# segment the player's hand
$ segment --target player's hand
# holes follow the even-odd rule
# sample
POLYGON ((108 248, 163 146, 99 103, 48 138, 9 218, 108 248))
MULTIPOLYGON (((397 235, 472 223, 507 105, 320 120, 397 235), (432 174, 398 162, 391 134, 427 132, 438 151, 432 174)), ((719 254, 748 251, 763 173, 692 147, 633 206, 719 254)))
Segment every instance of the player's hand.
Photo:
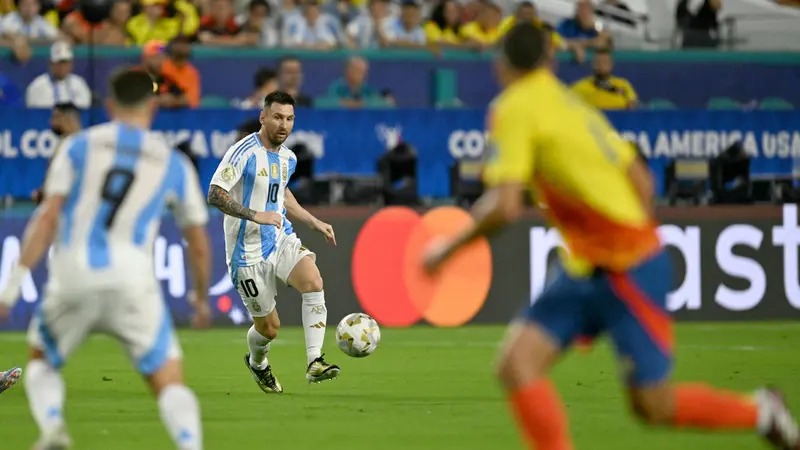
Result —
POLYGON ((198 296, 195 291, 190 291, 187 295, 188 302, 195 308, 195 313, 192 318, 192 327, 198 329, 202 329, 210 327, 211 323, 211 314, 206 296, 198 296))
POLYGON ((283 217, 279 213, 273 212, 256 212, 253 222, 263 225, 272 225, 278 228, 282 227, 283 217))
POLYGON ((319 220, 315 220, 311 225, 312 229, 319 232, 323 234, 327 242, 328 242, 335 246, 337 245, 333 228, 330 224, 323 222, 319 220))
POLYGON ((424 270, 430 275, 434 274, 438 271, 451 255, 453 250, 451 243, 444 240, 434 240, 429 246, 423 255, 423 260, 422 262, 424 270))

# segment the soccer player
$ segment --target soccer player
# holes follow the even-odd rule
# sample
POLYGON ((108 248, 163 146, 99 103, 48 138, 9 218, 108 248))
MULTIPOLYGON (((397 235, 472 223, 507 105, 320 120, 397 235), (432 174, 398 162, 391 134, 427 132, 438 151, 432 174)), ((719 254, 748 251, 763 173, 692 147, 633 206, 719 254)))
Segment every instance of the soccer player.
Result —
POLYGON ((511 327, 499 359, 498 374, 528 446, 540 450, 572 450, 565 409, 548 377, 550 369, 580 333, 592 336, 608 332, 617 352, 633 412, 649 424, 675 428, 726 431, 752 430, 764 436, 779 450, 800 450, 797 425, 778 393, 764 388, 749 396, 719 390, 703 384, 671 382, 674 340, 671 320, 666 308, 666 296, 671 287, 672 265, 659 240, 653 211, 651 174, 630 145, 619 138, 602 115, 573 96, 544 65, 546 59, 543 32, 530 24, 519 24, 502 41, 497 70, 504 90, 493 104, 489 116, 490 154, 483 178, 489 190, 474 207, 475 224, 451 240, 432 246, 423 261, 428 272, 435 272, 452 254, 478 237, 492 233, 516 219, 523 210, 525 190, 531 188, 551 222, 561 232, 569 252, 561 252, 562 272, 511 327))
POLYGON ((199 404, 193 392, 184 385, 181 352, 158 280, 154 276, 153 244, 165 204, 172 207, 188 246, 196 293, 194 325, 207 327, 209 320, 207 297, 211 255, 205 228, 208 212, 197 175, 185 155, 168 147, 161 137, 149 131, 157 106, 149 75, 127 69, 114 75, 109 86, 108 111, 115 121, 95 126, 68 138, 53 160, 45 182, 45 198, 27 227, 21 255, 0 298, 0 317, 6 317, 20 293, 20 285, 53 244, 46 298, 42 300, 29 328, 30 360, 26 370, 26 390, 32 414, 41 432, 36 448, 45 450, 69 448, 70 442, 64 418, 65 384, 59 370, 77 347, 93 332, 103 332, 118 339, 156 397, 161 418, 177 448, 184 450, 203 449, 199 404))
POLYGON ((0 393, 1 393, 15 385, 18 381, 22 374, 22 369, 19 367, 16 367, 0 373, 0 393))
POLYGON ((340 371, 339 367, 326 362, 322 353, 327 317, 322 279, 315 262, 316 255, 301 244, 289 219, 302 223, 323 234, 327 241, 336 246, 334 230, 330 225, 317 219, 299 204, 287 186, 297 164, 296 155, 283 144, 292 131, 295 119, 293 97, 281 90, 266 95, 260 117, 261 130, 247 135, 228 150, 213 176, 207 201, 225 214, 224 225, 227 261, 231 278, 255 322, 246 335, 250 352, 245 355, 245 363, 260 388, 267 393, 280 393, 284 390, 274 375, 267 359, 270 344, 277 336, 280 325, 275 299, 278 279, 302 293, 302 320, 305 336, 307 363, 306 378, 308 382, 319 382, 337 377, 340 371))

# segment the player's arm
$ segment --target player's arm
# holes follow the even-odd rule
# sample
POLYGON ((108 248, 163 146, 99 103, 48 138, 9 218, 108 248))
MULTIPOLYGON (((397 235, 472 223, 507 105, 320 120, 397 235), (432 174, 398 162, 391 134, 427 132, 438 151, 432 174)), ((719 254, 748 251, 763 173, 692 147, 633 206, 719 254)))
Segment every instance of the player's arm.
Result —
POLYGON ((655 195, 655 186, 652 174, 645 162, 637 156, 632 161, 629 165, 627 171, 628 178, 634 187, 639 198, 645 210, 649 213, 651 217, 654 217, 655 211, 654 199, 655 195))
POLYGON ((460 249, 480 237, 490 235, 518 218, 524 209, 524 196, 533 172, 534 153, 532 125, 526 114, 520 114, 524 109, 513 108, 514 104, 499 104, 491 119, 490 158, 484 173, 484 184, 490 189, 476 202, 471 211, 474 222, 453 239, 432 250, 427 257, 425 263, 427 269, 432 272, 460 249))
POLYGON ((5 288, 0 294, 0 317, 5 316, 18 299, 23 281, 38 264, 50 247, 54 238, 58 225, 58 221, 66 196, 71 190, 75 175, 73 164, 69 154, 73 142, 70 138, 65 145, 65 149, 57 153, 48 171, 44 189, 45 200, 37 209, 26 228, 19 260, 11 273, 5 288))
POLYGON ((234 146, 227 152, 213 176, 209 188, 207 199, 208 203, 227 215, 265 225, 274 225, 280 227, 283 222, 280 214, 272 212, 259 212, 245 206, 233 199, 229 192, 241 179, 244 166, 244 158, 235 158, 238 148, 234 146))
POLYGON ((305 209, 299 203, 293 195, 287 186, 286 191, 284 205, 286 209, 286 214, 290 220, 303 223, 309 226, 313 230, 321 232, 325 236, 326 240, 336 246, 335 234, 332 226, 318 219, 305 209))
POLYGON ((190 302, 195 309, 194 325, 198 327, 204 327, 210 324, 210 312, 207 299, 211 274, 211 253, 210 242, 206 228, 208 220, 208 212, 199 183, 198 177, 195 169, 187 157, 180 155, 181 162, 184 171, 183 186, 176 191, 183 193, 181 197, 177 195, 171 206, 177 223, 187 244, 190 268, 193 278, 193 290, 190 296, 190 302))

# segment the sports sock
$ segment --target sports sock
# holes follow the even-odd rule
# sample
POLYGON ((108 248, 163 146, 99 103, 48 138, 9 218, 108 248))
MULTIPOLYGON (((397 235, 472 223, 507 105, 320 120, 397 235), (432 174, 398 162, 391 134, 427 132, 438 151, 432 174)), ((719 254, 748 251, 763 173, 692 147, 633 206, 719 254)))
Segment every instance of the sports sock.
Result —
POLYGON ((25 372, 26 379, 24 384, 31 411, 42 435, 48 435, 55 432, 64 425, 63 409, 65 398, 65 385, 60 373, 43 360, 37 359, 30 361, 25 372))
POLYGON ((675 403, 676 407, 674 420, 675 426, 708 429, 749 430, 755 430, 759 422, 759 407, 755 401, 741 394, 715 389, 709 386, 701 384, 680 384, 675 387, 675 403))
POLYGON ((539 450, 572 450, 572 443, 569 433, 566 412, 555 388, 549 380, 534 380, 530 384, 510 393, 509 401, 527 444, 528 448, 539 450))
POLYGON ((308 364, 320 356, 325 336, 327 316, 327 310, 325 306, 324 291, 304 293, 302 296, 302 320, 305 336, 307 359, 308 364))
POLYGON ((186 386, 174 384, 165 387, 161 392, 158 398, 158 405, 162 422, 179 450, 199 450, 203 449, 202 438, 202 431, 199 402, 193 392, 186 386))
POLYGON ((258 332, 252 325, 247 334, 247 339, 250 352, 250 356, 249 360, 251 367, 264 370, 268 365, 267 355, 270 345, 271 340, 258 332))

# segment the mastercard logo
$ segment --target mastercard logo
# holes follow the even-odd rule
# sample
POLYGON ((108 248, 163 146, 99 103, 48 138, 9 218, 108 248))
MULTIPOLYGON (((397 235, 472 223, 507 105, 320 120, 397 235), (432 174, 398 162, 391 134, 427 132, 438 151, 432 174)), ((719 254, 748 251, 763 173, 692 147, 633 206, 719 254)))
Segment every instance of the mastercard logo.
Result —
POLYGON ((436 239, 455 235, 473 222, 467 211, 456 207, 441 207, 433 209, 421 216, 413 209, 406 207, 386 207, 370 217, 359 232, 354 246, 351 271, 354 289, 362 309, 384 326, 407 327, 423 320, 435 326, 451 327, 465 324, 477 314, 486 300, 492 277, 491 250, 487 239, 481 238, 459 252, 445 264, 440 272, 432 277, 423 272, 421 262, 424 252, 436 239))

